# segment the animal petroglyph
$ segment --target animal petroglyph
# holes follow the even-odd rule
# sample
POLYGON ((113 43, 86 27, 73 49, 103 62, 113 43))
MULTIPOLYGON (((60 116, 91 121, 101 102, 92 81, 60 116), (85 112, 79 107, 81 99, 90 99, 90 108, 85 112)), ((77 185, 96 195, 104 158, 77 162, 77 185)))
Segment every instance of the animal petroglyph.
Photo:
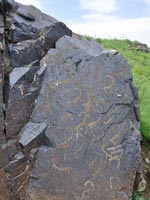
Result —
POLYGON ((72 167, 59 167, 58 165, 59 159, 57 158, 53 158, 51 162, 52 167, 57 171, 60 173, 60 177, 63 172, 68 174, 69 175, 71 168, 72 167))

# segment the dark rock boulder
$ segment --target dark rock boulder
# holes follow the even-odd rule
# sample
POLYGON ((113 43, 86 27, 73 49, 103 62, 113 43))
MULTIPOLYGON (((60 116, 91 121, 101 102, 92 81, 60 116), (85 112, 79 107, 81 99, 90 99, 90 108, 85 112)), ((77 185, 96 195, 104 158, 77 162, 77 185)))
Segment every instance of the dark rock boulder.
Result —
POLYGON ((46 143, 52 148, 44 147, 40 148, 34 168, 32 172, 33 178, 30 179, 28 190, 28 199, 41 199, 41 195, 48 199, 59 199, 74 200, 78 199, 95 200, 100 199, 128 200, 132 195, 136 174, 140 172, 141 167, 140 162, 140 144, 139 121, 134 111, 136 108, 136 98, 134 91, 130 69, 126 62, 120 55, 106 52, 99 45, 99 51, 94 54, 95 44, 98 48, 98 44, 82 40, 73 39, 69 37, 62 37, 56 44, 56 50, 50 50, 48 54, 44 59, 44 63, 48 65, 44 81, 31 118, 31 121, 35 123, 47 123, 45 134, 46 143), (87 49, 88 43, 91 49, 87 49))
POLYGON ((42 13, 41 11, 33 6, 27 6, 16 3, 15 4, 15 8, 11 16, 7 16, 6 20, 9 21, 9 25, 8 38, 9 46, 10 62, 10 66, 14 68, 15 67, 23 66, 28 65, 35 65, 47 52, 50 48, 54 47, 57 40, 61 37, 65 35, 69 35, 70 36, 72 35, 72 31, 68 28, 67 28, 65 24, 61 22, 59 22, 55 19, 54 18, 42 13))
MULTIPOLYGON (((56 41, 61 37, 65 35, 72 35, 72 31, 63 23, 58 21, 52 17, 42 13, 40 10, 32 6, 25 6, 11 0, 4 1, 0 0, 0 5, 0 174, 1 178, 0 183, 0 199, 11 200, 15 200, 20 199, 25 192, 33 165, 36 153, 39 150, 35 148, 44 143, 43 133, 39 132, 38 141, 35 146, 29 145, 25 150, 23 141, 25 142, 28 138, 26 140, 20 139, 20 135, 23 131, 22 128, 28 123, 42 84, 42 82, 46 68, 39 66, 40 61, 50 48, 55 46, 56 41)), ((32 132, 35 139, 38 134, 35 132, 42 131, 36 123, 32 126, 33 130, 28 131, 28 133, 32 132)), ((30 121, 28 125, 31 125, 30 121)))
POLYGON ((137 51, 141 51, 147 53, 149 53, 150 51, 149 47, 145 44, 141 43, 137 43, 136 45, 137 47, 137 51))
POLYGON ((32 40, 24 41, 20 43, 10 45, 10 62, 12 67, 18 67, 21 65, 34 65, 38 63, 41 58, 45 55, 50 48, 54 48, 55 46, 55 42, 61 37, 65 35, 71 35, 71 32, 63 23, 59 22, 55 22, 57 23, 52 24, 46 32, 36 40, 32 40), (17 59, 17 63, 16 61, 17 59))
POLYGON ((9 74, 10 87, 8 96, 9 100, 8 104, 6 108, 6 114, 5 123, 7 131, 7 138, 15 138, 19 133, 23 127, 26 122, 29 121, 33 108, 41 87, 43 78, 45 71, 45 67, 34 66, 32 67, 24 67, 16 68, 9 74))
POLYGON ((72 200, 127 200, 131 197, 135 183, 141 172, 140 153, 139 112, 137 91, 132 82, 132 76, 128 65, 123 57, 119 55, 117 51, 111 50, 106 50, 100 45, 94 41, 89 41, 82 38, 71 38, 72 32, 66 25, 49 16, 44 14, 39 10, 32 6, 25 6, 10 0, 4 1, 0 0, 0 178, 0 199, 5 200, 39 200, 43 199, 72 200))
POLYGON ((12 25, 10 31, 9 30, 10 36, 9 34, 10 39, 13 43, 17 43, 22 41, 32 39, 36 39, 43 35, 45 31, 47 31, 51 25, 58 22, 56 19, 41 12, 40 10, 33 6, 27 6, 20 4, 16 3, 16 8, 13 14, 12 25))

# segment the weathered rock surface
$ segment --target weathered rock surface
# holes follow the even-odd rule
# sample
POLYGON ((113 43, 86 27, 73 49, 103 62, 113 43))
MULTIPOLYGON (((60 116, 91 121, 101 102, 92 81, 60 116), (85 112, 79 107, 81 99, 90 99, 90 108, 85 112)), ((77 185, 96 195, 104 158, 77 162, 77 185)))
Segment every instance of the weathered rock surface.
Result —
POLYGON ((2 77, 3 75, 3 69, 2 71, 3 64, 3 60, 4 46, 3 42, 4 26, 3 19, 3 15, 0 14, 0 139, 3 138, 4 134, 4 122, 3 107, 3 79, 2 81, 3 77, 2 77))
POLYGON ((9 99, 8 105, 6 109, 6 117, 5 121, 7 132, 7 138, 15 138, 19 133, 23 127, 26 122, 30 120, 30 116, 34 107, 35 101, 36 100, 40 90, 44 74, 46 68, 44 67, 34 66, 32 67, 24 67, 16 68, 10 73, 9 78, 10 82, 9 99))
POLYGON ((117 51, 111 50, 106 50, 100 45, 94 41, 85 40, 81 37, 71 38, 72 32, 66 25, 49 16, 44 14, 39 10, 32 6, 25 6, 10 0, 4 1, 0 0, 0 178, 0 199, 5 200, 39 200, 43 199, 72 200, 127 200, 131 197, 137 174, 141 174, 140 153, 139 112, 137 91, 133 85, 130 69, 123 57, 119 55, 117 51))
MULTIPOLYGON (((50 48, 55 46, 55 42, 61 37, 65 35, 72 35, 72 31, 64 24, 49 16, 44 14, 39 10, 32 6, 25 6, 10 0, 5 1, 1 0, 0 3, 0 174, 1 178, 0 183, 0 199, 4 200, 14 200, 21 199, 25 192, 34 162, 37 150, 35 143, 38 135, 38 140, 37 147, 43 143, 45 137, 43 138, 44 134, 41 133, 37 134, 40 127, 37 127, 37 133, 33 130, 33 139, 35 138, 34 144, 28 145, 28 148, 24 148, 23 137, 20 138, 22 128, 27 125, 29 120, 41 87, 46 68, 42 66, 39 66, 40 61, 50 48)), ((25 137, 25 141, 31 137, 25 137)), ((28 133, 29 136, 31 129, 28 133)))
POLYGON ((13 15, 13 17, 11 20, 9 29, 8 38, 11 42, 9 45, 10 59, 10 63, 11 67, 18 67, 28 65, 34 65, 38 63, 41 58, 45 55, 50 48, 55 46, 55 42, 61 37, 65 35, 69 35, 70 36, 72 35, 72 31, 68 28, 67 28, 65 24, 61 22, 59 22, 55 19, 54 18, 42 13, 41 11, 36 8, 32 6, 26 6, 16 3, 15 2, 15 7, 13 15))
POLYGON ((102 49, 94 54, 94 48, 90 43, 91 51, 85 49, 88 42, 76 40, 69 37, 62 37, 56 44, 56 49, 49 51, 48 55, 44 58, 44 62, 51 65, 48 65, 44 81, 31 118, 32 122, 41 123, 45 122, 48 126, 45 132, 46 140, 53 148, 42 147, 37 155, 37 160, 34 168, 32 172, 34 177, 30 179, 28 190, 28 199, 41 199, 41 195, 51 199, 66 199, 70 200, 83 199, 90 200, 105 199, 126 200, 130 198, 132 194, 136 173, 140 171, 140 144, 139 121, 134 112, 137 97, 133 95, 132 77, 129 67, 124 59, 119 55, 114 55, 110 52, 105 53, 102 49))
POLYGON ((2 74, 0 74, 0 140, 4 135, 4 122, 3 107, 3 95, 2 86, 3 88, 2 83, 2 74))

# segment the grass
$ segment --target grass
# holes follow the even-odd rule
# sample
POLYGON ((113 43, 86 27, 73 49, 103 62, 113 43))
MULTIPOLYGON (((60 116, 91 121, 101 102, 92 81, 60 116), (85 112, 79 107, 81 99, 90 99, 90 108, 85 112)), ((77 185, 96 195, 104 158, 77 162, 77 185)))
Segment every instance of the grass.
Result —
POLYGON ((142 197, 140 193, 137 192, 133 194, 132 199, 133 200, 150 200, 150 199, 146 199, 142 197))
POLYGON ((141 120, 141 132, 145 139, 150 141, 150 53, 140 52, 142 51, 137 51, 136 44, 138 43, 135 41, 133 42, 129 40, 106 39, 103 39, 97 38, 96 41, 100 43, 102 45, 107 49, 114 49, 118 50, 120 54, 124 56, 129 64, 130 65, 133 76, 133 80, 135 85, 138 89, 139 95, 140 110, 141 120))

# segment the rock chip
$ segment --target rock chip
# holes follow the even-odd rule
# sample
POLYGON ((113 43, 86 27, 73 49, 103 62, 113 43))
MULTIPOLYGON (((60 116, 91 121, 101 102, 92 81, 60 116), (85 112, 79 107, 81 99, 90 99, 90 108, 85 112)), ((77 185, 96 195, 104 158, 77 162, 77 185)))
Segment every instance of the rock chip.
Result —
POLYGON ((46 127, 46 124, 44 123, 35 123, 29 122, 23 129, 21 133, 20 134, 20 138, 19 142, 24 148, 28 146, 28 145, 32 143, 36 140, 38 140, 41 135, 41 133, 42 135, 46 127))

